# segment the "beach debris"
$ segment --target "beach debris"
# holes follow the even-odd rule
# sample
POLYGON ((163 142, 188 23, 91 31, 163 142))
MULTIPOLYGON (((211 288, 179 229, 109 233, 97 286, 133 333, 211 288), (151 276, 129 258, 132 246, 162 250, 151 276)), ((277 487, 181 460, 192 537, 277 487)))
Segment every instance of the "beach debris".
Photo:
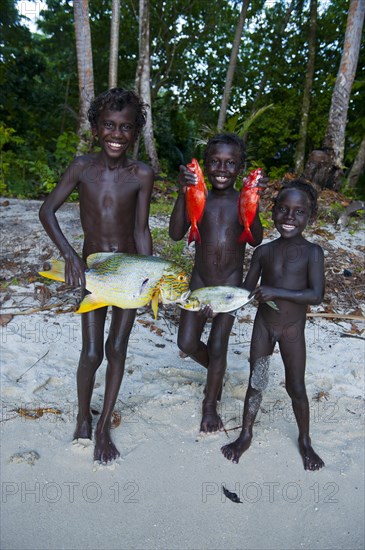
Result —
MULTIPOLYGON (((82 313, 94 310, 104 306, 113 305, 121 308, 136 309, 150 303, 156 319, 159 301, 165 304, 177 303, 184 300, 188 293, 188 278, 184 271, 176 264, 158 257, 119 253, 98 253, 88 256, 87 261, 88 269, 85 274, 86 278, 86 288, 90 293, 85 296, 76 313, 82 313)), ((44 264, 44 270, 39 273, 44 277, 63 282, 65 264, 64 260, 52 260, 44 264)))
POLYGON ((10 456, 9 461, 11 463, 26 463, 32 466, 34 465, 36 461, 40 459, 40 456, 38 452, 34 450, 29 450, 31 451, 27 451, 16 453, 10 456))
POLYGON ((236 493, 232 492, 227 489, 222 485, 222 489, 225 496, 230 500, 235 503, 242 503, 242 502, 239 497, 236 493))
POLYGON ((47 350, 47 352, 34 363, 27 369, 21 375, 21 376, 16 379, 17 384, 18 383, 26 373, 30 370, 37 364, 45 357, 46 357, 49 352, 49 350, 47 350))
POLYGON ((365 201, 363 201, 358 200, 352 202, 346 207, 345 212, 342 213, 339 217, 337 221, 337 226, 341 228, 346 227, 349 223, 349 217, 359 211, 362 211, 362 214, 364 214, 365 206, 365 201))
MULTIPOLYGON (((192 311, 197 311, 206 306, 210 306, 214 313, 225 313, 234 311, 250 303, 255 297, 249 298, 250 291, 240 287, 226 286, 210 286, 197 289, 191 292, 184 302, 178 304, 181 308, 192 311)), ((278 311, 278 308, 274 302, 266 302, 269 306, 278 311)))
POLYGON ((121 423, 121 414, 117 411, 114 410, 112 414, 111 423, 111 428, 114 429, 118 427, 121 423))
POLYGON ((16 412, 18 415, 27 419, 36 420, 42 417, 44 414, 49 413, 59 415, 62 413, 59 409, 51 408, 41 408, 43 407, 33 409, 23 408, 25 407, 20 407, 15 409, 14 409, 10 412, 16 412))
POLYGON ((329 396, 329 392, 325 391, 320 391, 315 394, 312 399, 319 402, 320 401, 326 400, 327 401, 329 396))
POLYGON ((0 326, 6 326, 13 318, 13 314, 0 314, 0 326))
POLYGON ((191 224, 190 232, 188 238, 188 245, 193 241, 200 243, 201 241, 200 235, 197 224, 201 221, 204 211, 208 193, 204 179, 203 173, 197 160, 194 157, 190 163, 186 165, 188 169, 197 176, 198 181, 196 185, 190 185, 186 187, 185 199, 187 216, 188 220, 191 224))

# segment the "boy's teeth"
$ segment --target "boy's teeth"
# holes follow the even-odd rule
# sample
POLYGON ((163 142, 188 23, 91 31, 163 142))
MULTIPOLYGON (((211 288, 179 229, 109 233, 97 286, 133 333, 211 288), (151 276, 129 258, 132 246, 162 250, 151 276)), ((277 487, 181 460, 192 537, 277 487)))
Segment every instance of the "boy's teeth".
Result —
POLYGON ((292 225, 283 224, 282 227, 286 230, 292 230, 296 227, 293 225, 292 225))

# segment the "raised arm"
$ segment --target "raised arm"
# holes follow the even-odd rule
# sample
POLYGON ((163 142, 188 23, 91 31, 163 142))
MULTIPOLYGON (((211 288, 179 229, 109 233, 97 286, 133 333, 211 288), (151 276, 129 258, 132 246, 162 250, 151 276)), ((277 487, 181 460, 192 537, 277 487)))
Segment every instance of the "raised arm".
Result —
POLYGON ((60 207, 66 200, 78 184, 80 173, 84 166, 84 162, 81 158, 77 158, 67 169, 60 181, 46 199, 40 209, 39 214, 39 218, 45 230, 58 249, 65 260, 65 282, 73 286, 85 286, 85 277, 84 273, 86 268, 85 264, 68 241, 61 229, 55 214, 60 207))
POLYGON ((259 216, 259 210, 258 208, 254 219, 250 227, 251 233, 253 237, 254 241, 252 245, 253 246, 255 247, 261 244, 263 237, 263 229, 259 216))
POLYGON ((187 220, 185 202, 185 194, 187 185, 197 185, 197 177, 184 166, 180 166, 180 172, 178 180, 179 189, 177 198, 170 218, 169 229, 169 237, 175 241, 181 240, 189 229, 190 224, 187 220))
POLYGON ((311 304, 313 305, 320 304, 323 299, 325 287, 324 264, 324 254, 322 248, 317 245, 311 245, 309 250, 308 267, 308 287, 300 290, 291 290, 280 288, 265 286, 261 286, 252 292, 260 302, 264 302, 277 299, 289 300, 298 304, 307 305, 311 304))
POLYGON ((264 248, 259 246, 253 253, 251 261, 250 266, 245 279, 242 285, 243 287, 252 292, 255 288, 261 274, 262 266, 262 255, 264 248))
POLYGON ((141 181, 141 186, 137 200, 135 221, 134 236, 137 252, 143 255, 152 255, 152 240, 149 225, 149 212, 154 180, 154 174, 153 169, 146 165, 142 165, 138 170, 138 176, 141 181))

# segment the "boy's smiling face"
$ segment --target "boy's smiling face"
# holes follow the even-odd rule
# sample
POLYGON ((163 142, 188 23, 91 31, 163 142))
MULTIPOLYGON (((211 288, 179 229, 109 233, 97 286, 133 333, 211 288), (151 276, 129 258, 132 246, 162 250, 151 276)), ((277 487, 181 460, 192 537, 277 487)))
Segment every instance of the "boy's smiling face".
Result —
POLYGON ((127 105, 120 111, 105 109, 101 112, 98 119, 96 128, 93 129, 93 133, 98 139, 101 147, 108 157, 117 160, 126 155, 128 148, 133 145, 136 135, 136 127, 135 123, 136 117, 135 107, 127 105))
POLYGON ((218 143, 211 146, 208 156, 205 163, 205 170, 210 183, 212 184, 213 189, 220 190, 224 190, 234 186, 236 180, 242 169, 241 162, 240 151, 238 146, 234 144, 218 143))
POLYGON ((289 188, 280 192, 273 210, 273 215, 272 215, 275 226, 282 238, 291 238, 301 236, 311 217, 311 207, 309 199, 305 192, 293 188, 289 188))

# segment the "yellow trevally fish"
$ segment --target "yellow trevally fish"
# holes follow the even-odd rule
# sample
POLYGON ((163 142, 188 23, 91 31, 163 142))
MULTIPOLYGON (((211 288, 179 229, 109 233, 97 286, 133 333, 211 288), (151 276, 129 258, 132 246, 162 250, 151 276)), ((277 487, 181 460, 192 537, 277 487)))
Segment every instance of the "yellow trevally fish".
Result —
MULTIPOLYGON (((76 313, 83 313, 109 305, 127 309, 136 309, 150 302, 156 319, 159 301, 165 304, 184 302, 189 295, 188 278, 184 271, 176 264, 158 257, 133 254, 117 253, 96 253, 89 255, 86 261, 88 269, 85 273, 86 283, 85 287, 90 293, 85 296, 76 313)), ((38 272, 44 277, 63 282, 65 279, 64 274, 65 262, 61 260, 52 260, 44 265, 45 271, 38 272)))
MULTIPOLYGON (((214 313, 227 313, 232 312, 246 305, 252 301, 254 297, 249 298, 250 291, 240 287, 224 286, 211 286, 209 287, 203 287, 192 291, 185 301, 186 302, 178 304, 181 308, 192 311, 197 311, 208 304, 211 307, 214 313)), ((275 303, 270 301, 271 302, 266 302, 271 308, 278 310, 278 308, 275 303)))

